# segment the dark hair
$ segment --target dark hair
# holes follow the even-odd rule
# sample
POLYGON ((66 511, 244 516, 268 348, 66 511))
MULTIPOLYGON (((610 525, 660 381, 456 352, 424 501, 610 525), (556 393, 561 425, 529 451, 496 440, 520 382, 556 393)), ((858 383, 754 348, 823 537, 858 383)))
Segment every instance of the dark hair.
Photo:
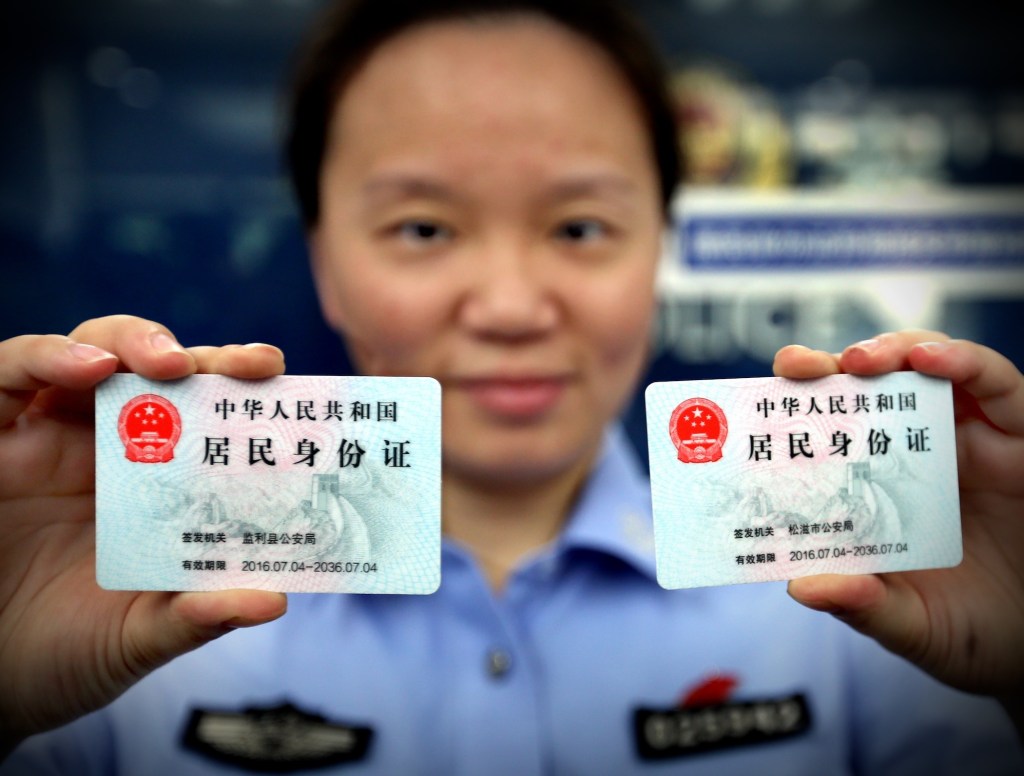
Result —
POLYGON ((314 29, 312 38, 301 52, 292 89, 286 149, 287 161, 305 227, 315 227, 320 217, 319 181, 334 103, 356 71, 380 44, 406 29, 431 21, 531 13, 551 19, 598 45, 612 59, 632 87, 644 111, 659 178, 663 206, 666 210, 681 174, 681 160, 672 105, 667 90, 665 69, 652 44, 632 17, 615 0, 343 0, 334 4, 314 29))

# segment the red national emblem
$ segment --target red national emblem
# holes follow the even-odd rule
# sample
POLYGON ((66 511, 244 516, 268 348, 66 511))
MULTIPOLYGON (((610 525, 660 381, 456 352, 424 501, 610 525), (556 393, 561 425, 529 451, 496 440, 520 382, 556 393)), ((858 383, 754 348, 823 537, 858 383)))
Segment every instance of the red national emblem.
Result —
POLYGON ((722 448, 727 436, 728 427, 725 414, 716 404, 704 398, 691 398, 678 405, 672 414, 669 429, 672 441, 678 452, 678 460, 685 463, 704 463, 718 461, 722 456, 722 448))
POLYGON ((143 394, 128 401, 121 410, 118 421, 118 433, 126 449, 126 457, 129 461, 144 463, 164 463, 173 459, 174 448, 180 437, 182 427, 179 413, 172 403, 163 397, 152 394, 143 394))

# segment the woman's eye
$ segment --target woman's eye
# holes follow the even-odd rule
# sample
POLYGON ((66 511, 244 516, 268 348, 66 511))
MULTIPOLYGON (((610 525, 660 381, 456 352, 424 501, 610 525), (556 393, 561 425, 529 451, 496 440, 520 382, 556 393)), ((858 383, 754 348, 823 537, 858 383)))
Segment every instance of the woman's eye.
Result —
POLYGON ((429 221, 411 220, 399 224, 396 228, 397 234, 408 241, 416 243, 427 243, 436 242, 451 237, 451 230, 437 223, 429 221))
POLYGON ((584 242, 593 240, 607 235, 608 230, 602 222, 592 219, 578 219, 565 222, 557 228, 557 236, 570 242, 584 242))

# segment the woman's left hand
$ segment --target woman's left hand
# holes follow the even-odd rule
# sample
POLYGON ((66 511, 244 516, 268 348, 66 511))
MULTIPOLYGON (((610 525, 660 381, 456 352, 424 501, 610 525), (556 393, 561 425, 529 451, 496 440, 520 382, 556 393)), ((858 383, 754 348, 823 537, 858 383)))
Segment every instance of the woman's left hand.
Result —
POLYGON ((962 564, 953 568, 859 576, 825 575, 794 580, 789 583, 789 595, 804 605, 834 615, 949 685, 968 691, 995 695, 1006 705, 1024 734, 1024 461, 1024 376, 1010 361, 987 347, 924 330, 885 334, 851 346, 838 355, 791 345, 779 351, 773 364, 776 375, 791 378, 813 378, 839 373, 874 375, 907 369, 952 380, 953 386, 964 556, 962 564))

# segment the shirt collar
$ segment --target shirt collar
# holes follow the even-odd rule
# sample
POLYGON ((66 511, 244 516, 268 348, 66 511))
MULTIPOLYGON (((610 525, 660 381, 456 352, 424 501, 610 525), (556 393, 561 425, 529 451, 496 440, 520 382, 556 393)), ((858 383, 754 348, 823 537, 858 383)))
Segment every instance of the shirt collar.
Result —
POLYGON ((650 490, 647 477, 642 473, 630 444, 621 428, 616 426, 607 431, 599 458, 557 543, 558 550, 562 553, 575 549, 601 553, 620 559, 651 579, 656 581, 650 490))
MULTIPOLYGON (((560 536, 550 545, 520 567, 519 572, 545 558, 563 557, 574 550, 603 554, 621 560, 656 583, 656 574, 649 480, 640 468, 630 442, 621 428, 615 425, 606 431, 601 451, 560 536)), ((442 554, 463 564, 475 565, 469 553, 458 543, 444 536, 442 554)))

